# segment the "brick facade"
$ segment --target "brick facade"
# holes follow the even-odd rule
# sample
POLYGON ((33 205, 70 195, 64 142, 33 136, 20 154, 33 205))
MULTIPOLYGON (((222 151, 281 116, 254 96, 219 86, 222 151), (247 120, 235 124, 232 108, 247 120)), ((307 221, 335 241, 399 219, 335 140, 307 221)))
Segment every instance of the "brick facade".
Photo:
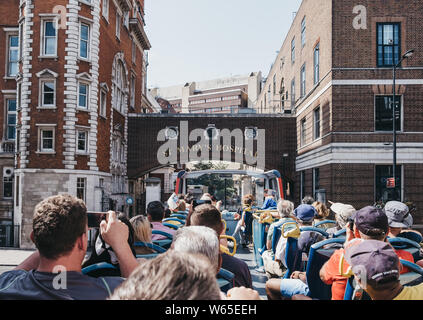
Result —
POLYGON ((393 0, 380 2, 362 1, 359 6, 346 0, 304 0, 301 5, 264 85, 255 109, 261 113, 290 112, 296 119, 297 127, 296 192, 313 194, 313 169, 319 169, 319 188, 325 190, 327 200, 351 203, 358 208, 377 202, 376 188, 381 182, 376 182, 376 167, 393 165, 392 131, 378 131, 376 127, 376 96, 393 96, 393 67, 378 67, 378 23, 395 23, 399 24, 398 40, 401 56, 409 49, 415 49, 413 57, 404 61, 397 70, 396 95, 401 97, 401 127, 397 135, 397 164, 401 166, 402 200, 414 201, 418 208, 415 223, 423 223, 423 197, 417 190, 422 185, 423 145, 422 99, 423 85, 423 37, 421 22, 423 18, 423 3, 419 1, 402 2, 393 0), (314 82, 314 49, 319 42, 319 82, 314 82), (320 108, 320 134, 316 136, 315 130, 316 124, 314 111, 320 108), (305 65, 305 92, 301 95, 301 69, 305 65), (295 37, 295 63, 291 58, 292 41, 295 37), (305 20, 305 46, 300 43, 305 20), (291 90, 291 80, 295 78, 295 92, 291 90), (301 184, 301 175, 305 178, 301 184))
POLYGON ((102 0, 80 1, 76 0, 38 1, 22 1, 21 16, 17 5, 15 23, 22 22, 23 57, 17 82, 22 84, 21 102, 18 108, 19 149, 15 180, 19 182, 19 190, 16 190, 15 224, 21 225, 21 247, 30 247, 29 233, 31 229, 32 211, 35 204, 50 195, 65 192, 78 196, 78 186, 84 197, 89 210, 106 210, 110 208, 127 211, 125 202, 127 191, 126 164, 128 112, 137 113, 146 109, 143 89, 146 69, 144 51, 150 49, 150 43, 144 31, 144 1, 124 1, 102 0), (64 28, 58 27, 55 34, 57 53, 47 56, 44 52, 46 37, 44 21, 52 21, 65 10, 64 28), (49 80, 55 83, 55 106, 41 107, 42 86, 41 82, 49 80), (53 149, 47 142, 48 150, 42 150, 42 129, 53 130, 53 149), (87 55, 82 49, 82 27, 87 28, 87 55), (108 14, 103 8, 107 1, 109 5, 108 14), (121 33, 117 35, 117 22, 121 33), (87 86, 82 88, 80 93, 81 83, 87 86), (121 65, 120 73, 115 73, 121 65), (114 90, 118 84, 120 90, 114 90), (122 17, 117 19, 117 13, 122 17))

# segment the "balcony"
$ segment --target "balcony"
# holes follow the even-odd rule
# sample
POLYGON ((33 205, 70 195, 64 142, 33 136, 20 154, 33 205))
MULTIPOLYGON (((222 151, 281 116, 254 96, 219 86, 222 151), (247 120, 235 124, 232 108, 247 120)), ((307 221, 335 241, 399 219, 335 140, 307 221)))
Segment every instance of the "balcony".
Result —
POLYGON ((1 144, 1 148, 0 152, 3 153, 10 154, 14 154, 15 150, 15 142, 13 141, 3 141, 1 144))
POLYGON ((144 21, 139 18, 139 14, 137 18, 130 18, 130 22, 129 20, 131 31, 133 31, 134 32, 138 40, 141 44, 144 50, 148 50, 152 47, 147 36, 144 30, 144 26, 143 22, 144 21))

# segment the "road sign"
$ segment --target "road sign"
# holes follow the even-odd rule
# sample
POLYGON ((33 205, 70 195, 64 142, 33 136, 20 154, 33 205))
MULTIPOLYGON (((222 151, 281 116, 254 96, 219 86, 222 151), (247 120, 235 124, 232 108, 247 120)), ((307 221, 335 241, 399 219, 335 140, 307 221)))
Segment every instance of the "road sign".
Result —
POLYGON ((134 199, 130 196, 129 195, 126 199, 126 203, 129 205, 132 205, 134 203, 134 199))
POLYGON ((395 188, 395 178, 388 178, 386 182, 386 187, 389 188, 395 188))

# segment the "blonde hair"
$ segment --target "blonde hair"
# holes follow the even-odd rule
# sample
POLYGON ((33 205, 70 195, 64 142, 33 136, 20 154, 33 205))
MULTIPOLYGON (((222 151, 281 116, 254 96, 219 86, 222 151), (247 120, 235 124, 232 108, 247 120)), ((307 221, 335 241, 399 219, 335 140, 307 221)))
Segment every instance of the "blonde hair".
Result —
POLYGON ((186 202, 183 200, 179 200, 179 203, 176 209, 178 211, 186 211, 186 202))
POLYGON ((135 241, 138 241, 150 243, 152 242, 152 231, 150 223, 146 216, 138 215, 130 219, 130 222, 134 229, 135 235, 135 241))
POLYGON ((315 219, 324 219, 328 217, 330 213, 330 211, 326 206, 325 204, 321 202, 315 201, 312 205, 316 210, 318 214, 316 215, 315 219))

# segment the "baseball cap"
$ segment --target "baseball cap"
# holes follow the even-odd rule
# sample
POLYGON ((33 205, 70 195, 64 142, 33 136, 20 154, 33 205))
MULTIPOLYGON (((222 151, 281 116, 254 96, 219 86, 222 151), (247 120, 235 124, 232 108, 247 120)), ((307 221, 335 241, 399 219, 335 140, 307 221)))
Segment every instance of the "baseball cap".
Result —
POLYGON ((413 222, 411 215, 409 213, 409 209, 407 205, 401 202, 397 201, 390 201, 385 204, 384 210, 387 216, 388 216, 389 226, 393 228, 407 228, 411 226, 413 222))
POLYGON ((340 203, 335 203, 331 202, 330 201, 331 205, 330 209, 336 214, 338 223, 343 227, 347 224, 348 220, 356 211, 356 210, 352 205, 340 203))
POLYGON ((355 217, 354 222, 357 229, 364 234, 370 236, 380 236, 384 234, 387 234, 389 226, 388 222, 388 218, 383 210, 372 206, 368 206, 361 209, 355 213, 355 217))
POLYGON ((300 204, 294 211, 294 216, 298 218, 300 220, 305 222, 312 221, 314 217, 317 213, 317 211, 313 206, 305 204, 300 204))
POLYGON ((376 240, 365 240, 355 246, 347 247, 345 250, 345 258, 352 268, 353 273, 358 277, 365 277, 368 284, 375 288, 386 283, 399 280, 400 271, 400 262, 398 257, 391 245, 389 243, 376 240))

